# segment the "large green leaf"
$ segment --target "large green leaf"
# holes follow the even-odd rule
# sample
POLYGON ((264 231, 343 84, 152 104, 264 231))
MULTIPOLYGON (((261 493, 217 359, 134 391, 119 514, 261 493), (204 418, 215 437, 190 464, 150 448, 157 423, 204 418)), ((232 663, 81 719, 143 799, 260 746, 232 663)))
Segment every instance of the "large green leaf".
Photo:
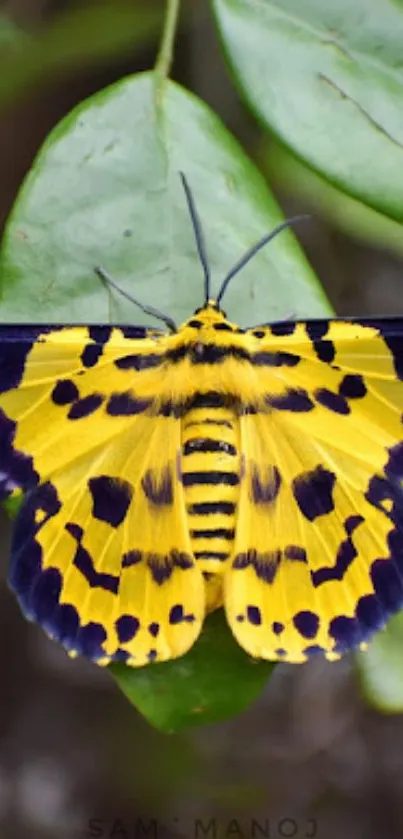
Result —
MULTIPOLYGON (((202 272, 197 259, 192 229, 178 172, 184 170, 194 191, 205 228, 215 285, 236 260, 258 238, 280 221, 279 211, 263 179, 214 114, 193 95, 150 72, 122 82, 91 98, 70 114, 50 135, 22 188, 8 224, 1 257, 2 297, 0 312, 2 321, 139 321, 143 319, 135 307, 114 293, 112 300, 92 269, 98 264, 103 264, 126 290, 182 319, 202 302, 202 272)), ((193 722, 210 721, 239 710, 256 694, 270 671, 270 664, 251 662, 236 646, 221 615, 211 617, 207 631, 190 654, 169 664, 156 664, 140 671, 120 667, 113 670, 126 695, 158 726, 171 729, 193 722)), ((226 301, 229 314, 243 322, 260 322, 289 313, 319 315, 329 310, 326 301, 290 232, 285 232, 254 260, 234 283, 226 301)))
POLYGON ((273 668, 274 664, 254 661, 239 647, 227 627, 222 609, 207 618, 202 635, 188 654, 176 660, 136 669, 131 669, 119 663, 109 666, 122 690, 155 727, 170 733, 188 726, 216 722, 241 711, 259 695, 273 668))
MULTIPOLYGON (((279 211, 263 179, 219 120, 202 102, 170 81, 158 86, 152 73, 145 73, 108 88, 77 107, 49 136, 22 188, 7 226, 0 265, 2 292, 0 314, 3 320, 104 321, 110 319, 143 322, 145 316, 115 295, 111 312, 109 296, 93 271, 101 263, 120 284, 144 300, 170 312, 175 318, 185 318, 202 301, 202 273, 197 257, 189 216, 178 172, 183 169, 193 189, 206 233, 215 286, 237 259, 258 238, 280 221, 279 211)), ((226 301, 229 314, 247 324, 277 318, 290 312, 319 315, 327 310, 325 298, 291 233, 286 231, 257 257, 234 282, 226 301)))
POLYGON ((357 665, 363 692, 368 702, 380 711, 402 713, 403 709, 403 616, 401 612, 390 620, 386 629, 378 633, 371 642, 367 651, 356 656, 357 665))
POLYGON ((403 71, 401 58, 403 38, 403 3, 390 0, 340 0, 329 2, 322 0, 211 0, 223 43, 237 81, 246 98, 262 122, 276 133, 278 137, 311 166, 344 190, 399 221, 403 220, 403 71))

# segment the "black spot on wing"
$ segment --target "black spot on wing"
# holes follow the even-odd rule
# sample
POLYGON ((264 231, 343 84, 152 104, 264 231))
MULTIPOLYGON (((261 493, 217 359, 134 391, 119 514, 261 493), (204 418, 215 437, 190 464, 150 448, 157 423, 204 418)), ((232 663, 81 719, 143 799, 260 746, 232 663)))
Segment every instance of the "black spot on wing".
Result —
POLYGON ((154 368, 161 366, 165 360, 164 354, 148 353, 143 354, 137 353, 135 354, 129 354, 116 359, 114 363, 117 368, 125 370, 130 370, 132 369, 138 371, 154 368))
POLYGON ((363 629, 365 637, 381 627, 385 624, 385 615, 380 602, 375 594, 369 594, 361 597, 358 601, 355 613, 357 619, 363 629))
POLYGON ((384 610, 385 617, 399 610, 403 604, 403 590, 402 579, 394 561, 384 558, 379 558, 372 563, 371 570, 371 578, 375 593, 384 610))
POLYGON ((110 339, 112 328, 106 325, 90 326, 88 330, 90 341, 85 347, 81 355, 81 360, 84 367, 90 368, 96 365, 99 359, 103 355, 104 346, 110 339))
POLYGON ((79 399, 72 404, 67 416, 71 420, 76 420, 84 418, 92 414, 100 407, 104 400, 104 398, 101 394, 93 393, 79 399))
POLYGON ((334 509, 333 494, 333 490, 336 479, 334 473, 326 469, 322 465, 318 465, 314 470, 303 473, 295 478, 292 482, 292 490, 296 501, 300 510, 309 521, 313 521, 317 518, 330 512, 334 509))
POLYGON ((43 625, 53 637, 62 643, 66 649, 73 649, 75 645, 75 640, 80 624, 79 616, 76 608, 70 604, 59 604, 53 613, 52 618, 43 625))
POLYGON ((19 386, 24 375, 25 367, 29 354, 37 340, 43 335, 51 331, 56 331, 61 327, 39 326, 25 326, 6 326, 0 327, 0 393, 6 392, 19 386))
POLYGON ((176 604, 170 609, 169 616, 169 622, 173 625, 178 624, 183 622, 192 623, 196 620, 194 614, 185 612, 183 604, 176 604))
POLYGON ((344 526, 347 534, 347 538, 341 542, 337 552, 334 565, 321 567, 311 572, 312 581, 314 586, 317 587, 328 581, 335 580, 341 581, 357 555, 357 551, 354 544, 353 535, 355 530, 365 519, 361 516, 351 516, 345 521, 344 526))
POLYGON ((306 391, 301 388, 290 388, 281 394, 267 394, 265 397, 265 401, 268 406, 277 410, 284 410, 297 413, 308 412, 314 408, 314 404, 306 391))
POLYGON ((308 639, 312 639, 316 637, 319 629, 319 618, 317 614, 308 610, 303 610, 294 615, 293 622, 295 627, 301 636, 308 639))
POLYGON ((31 587, 30 594, 30 611, 32 618, 39 623, 44 624, 51 618, 58 605, 60 595, 62 587, 62 576, 58 568, 50 567, 41 572, 34 581, 31 587))
POLYGON ((352 411, 345 396, 340 393, 336 393, 326 388, 319 388, 314 391, 314 399, 321 405, 334 413, 343 415, 347 415, 352 411))
POLYGON ((396 374, 399 379, 403 379, 403 318, 394 318, 383 321, 382 320, 360 319, 359 323, 363 325, 378 329, 379 333, 383 339, 391 354, 396 374))
POLYGON ((362 631, 358 622, 355 618, 341 615, 334 618, 329 625, 329 634, 335 641, 334 653, 343 653, 348 651, 357 647, 362 640, 362 631))
POLYGON ((104 657, 105 656, 105 652, 102 646, 107 637, 106 631, 102 624, 95 622, 91 622, 81 627, 77 632, 75 648, 78 653, 94 661, 104 657))
MULTIPOLYGON (((38 532, 46 523, 59 512, 61 505, 55 487, 48 482, 34 489, 26 495, 17 517, 13 533, 11 548, 11 560, 9 574, 9 585, 16 594, 25 615, 31 619, 39 619, 35 616, 44 613, 45 606, 41 605, 41 590, 44 595, 43 602, 47 591, 55 592, 56 580, 56 575, 52 574, 46 578, 42 590, 40 581, 43 574, 42 567, 42 548, 35 538, 38 532), (36 522, 38 511, 42 513, 41 525, 36 522), (37 590, 37 597, 32 601, 32 594, 37 590)), ((56 602, 52 600, 54 607, 56 602)))
POLYGON ((257 606, 253 605, 248 605, 246 611, 246 615, 247 619, 251 624, 256 626, 261 625, 262 619, 260 610, 257 606))
POLYGON ((356 399, 363 398, 367 392, 366 386, 362 376, 357 374, 346 374, 344 377, 339 386, 339 394, 346 399, 356 399))
POLYGON ((241 570, 251 566, 254 570, 257 577, 265 582, 270 584, 274 581, 281 559, 282 554, 280 548, 265 552, 257 552, 254 548, 248 551, 243 553, 238 553, 235 557, 233 561, 232 567, 237 570, 241 570))
POLYGON ((306 322, 305 326, 308 337, 314 342, 324 338, 328 332, 329 326, 329 321, 325 320, 314 320, 306 322))
POLYGON ((112 394, 108 401, 106 408, 106 412, 111 416, 127 416, 136 415, 143 412, 149 408, 152 403, 153 399, 140 399, 135 397, 130 391, 126 392, 112 394))
POLYGON ((297 545, 287 545, 284 550, 284 559, 294 562, 301 562, 306 563, 308 562, 306 550, 302 547, 297 545))
POLYGON ((140 623, 137 617, 125 614, 120 616, 117 620, 115 624, 117 634, 120 643, 128 643, 135 637, 140 627, 140 623))
POLYGON ((284 631, 285 627, 285 626, 282 622, 274 621, 272 624, 272 630, 274 634, 279 635, 284 631))
POLYGON ((138 564, 143 560, 143 555, 141 551, 137 550, 129 550, 122 556, 121 567, 124 568, 130 567, 134 565, 138 564))
POLYGON ((0 499, 6 498, 15 487, 20 487, 26 490, 31 488, 36 485, 39 479, 39 475, 34 468, 33 459, 29 456, 15 449, 13 444, 16 430, 16 424, 5 415, 0 408, 0 499))
POLYGON ((75 524, 70 522, 65 525, 66 531, 74 538, 77 544, 76 552, 73 561, 74 566, 80 571, 87 581, 91 588, 101 588, 114 594, 118 594, 119 588, 119 576, 114 575, 97 571, 94 566, 94 561, 88 550, 83 546, 81 541, 83 536, 82 528, 77 528, 75 524))
MULTIPOLYGON (((124 325, 119 327, 122 334, 126 339, 137 340, 146 338, 149 331, 147 327, 129 325, 127 326, 124 325)), ((153 329, 153 332, 159 331, 153 329)))
POLYGON ((113 527, 118 527, 124 520, 128 510, 133 493, 133 488, 129 482, 118 477, 102 475, 101 476, 90 478, 88 482, 88 486, 91 494, 93 507, 92 512, 93 517, 109 524, 113 527))
POLYGON ((156 507, 167 506, 172 505, 174 497, 172 475, 169 466, 166 466, 163 471, 159 474, 150 469, 146 472, 141 481, 141 485, 144 493, 148 500, 156 507))
POLYGON ((175 568, 186 570, 193 567, 193 561, 191 555, 184 552, 180 552, 176 550, 172 550, 169 554, 165 555, 157 554, 150 554, 146 555, 145 559, 151 574, 153 580, 159 585, 163 585, 171 576, 175 568))
POLYGON ((275 336, 287 336, 292 335, 295 331, 296 327, 296 323, 292 321, 281 321, 283 322, 271 323, 270 326, 270 332, 275 336))
POLYGON ((79 392, 77 387, 74 382, 68 379, 58 380, 55 385, 50 396, 55 405, 63 406, 75 402, 79 399, 79 392))
POLYGON ((264 476, 257 466, 253 466, 251 480, 251 491, 253 500, 256 504, 265 505, 271 505, 276 499, 280 490, 281 482, 281 476, 277 466, 268 467, 264 476))

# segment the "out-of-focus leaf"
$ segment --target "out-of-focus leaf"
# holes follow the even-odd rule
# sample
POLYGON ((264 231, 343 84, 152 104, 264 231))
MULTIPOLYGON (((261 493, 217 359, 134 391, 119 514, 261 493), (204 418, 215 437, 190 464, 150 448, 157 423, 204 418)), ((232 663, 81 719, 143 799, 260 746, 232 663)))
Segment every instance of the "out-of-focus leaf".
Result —
MULTIPOLYGON (((132 53, 140 45, 145 44, 157 34, 162 23, 163 0, 154 0, 149 5, 137 0, 99 0, 95 3, 78 4, 62 14, 36 34, 22 33, 6 19, 5 36, 8 28, 15 36, 8 42, 15 48, 4 51, 1 58, 0 89, 0 104, 25 93, 27 89, 52 74, 65 72, 70 67, 87 66, 103 60, 110 60, 111 56, 132 53)), ((0 20, 0 46, 2 41, 2 29, 0 20)))
POLYGON ((402 46, 403 38, 403 4, 389 0, 340 0, 333 2, 317 0, 211 0, 223 44, 237 82, 259 119, 308 164, 346 192, 399 221, 403 220, 403 120, 402 116, 403 84, 402 46))
POLYGON ((390 619, 387 629, 378 633, 371 642, 367 651, 357 655, 356 659, 362 690, 369 704, 381 711, 389 713, 403 713, 403 612, 390 619))
POLYGON ((387 248, 401 256, 403 252, 402 228, 400 224, 350 196, 325 180, 322 176, 305 165, 283 146, 272 142, 269 151, 262 152, 261 157, 262 166, 272 183, 280 189, 300 198, 308 211, 312 208, 313 212, 325 217, 334 225, 349 235, 375 246, 387 248))

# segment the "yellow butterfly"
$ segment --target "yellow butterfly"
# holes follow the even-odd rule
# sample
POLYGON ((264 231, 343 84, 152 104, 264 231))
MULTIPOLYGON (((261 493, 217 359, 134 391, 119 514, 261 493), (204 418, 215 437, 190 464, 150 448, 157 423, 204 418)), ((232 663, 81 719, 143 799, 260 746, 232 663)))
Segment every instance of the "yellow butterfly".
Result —
MULTIPOLYGON (((254 657, 301 662, 317 651, 331 659, 360 646, 403 604, 403 319, 286 321, 244 330, 229 321, 220 306, 229 281, 287 222, 257 244, 227 275, 215 300, 211 298, 209 270, 199 221, 190 190, 183 181, 205 277, 205 304, 178 328, 166 315, 144 308, 166 322, 166 331, 135 326, 79 326, 3 325, 0 330, 0 478, 2 495, 26 493, 13 532, 10 583, 26 616, 36 621, 72 655, 82 654, 103 665, 117 659, 135 667, 183 655, 198 638, 207 611, 224 604, 229 625, 240 645, 254 657)), ((98 273, 113 287, 115 282, 99 268, 98 273)))

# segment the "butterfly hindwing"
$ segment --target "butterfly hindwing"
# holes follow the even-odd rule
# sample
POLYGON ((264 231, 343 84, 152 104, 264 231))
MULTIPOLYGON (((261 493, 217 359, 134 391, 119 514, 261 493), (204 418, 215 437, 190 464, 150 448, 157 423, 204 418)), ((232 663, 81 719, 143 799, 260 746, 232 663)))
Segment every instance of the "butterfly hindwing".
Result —
POLYGON ((3 354, 0 365, 1 396, 0 407, 1 472, 4 493, 24 489, 26 496, 16 522, 13 539, 10 581, 27 616, 42 624, 50 636, 58 638, 71 654, 81 653, 104 664, 117 659, 135 666, 180 655, 190 647, 198 635, 204 615, 204 582, 192 556, 181 483, 177 479, 177 466, 180 449, 180 422, 158 407, 164 386, 163 338, 142 328, 68 327, 53 329, 6 327, 0 339, 3 354))
POLYGON ((403 322, 399 319, 384 321, 287 323, 260 330, 261 352, 278 354, 277 365, 263 371, 253 386, 268 410, 240 417, 240 433, 245 475, 241 484, 233 563, 224 581, 227 616, 237 640, 252 656, 301 661, 314 652, 323 651, 330 659, 363 643, 403 604, 403 434, 402 421, 403 399, 403 322))

